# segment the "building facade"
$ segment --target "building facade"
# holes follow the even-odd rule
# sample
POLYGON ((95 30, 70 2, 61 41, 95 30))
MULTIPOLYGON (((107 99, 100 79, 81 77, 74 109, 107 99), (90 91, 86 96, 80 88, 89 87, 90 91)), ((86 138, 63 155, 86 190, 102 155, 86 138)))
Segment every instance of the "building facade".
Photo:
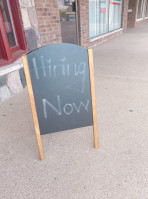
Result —
POLYGON ((0 0, 0 102, 1 102, 19 92, 23 89, 25 85, 22 60, 21 58, 22 54, 29 52, 39 47, 54 43, 71 43, 83 46, 87 48, 95 46, 127 31, 127 28, 134 28, 148 19, 148 0, 0 0))

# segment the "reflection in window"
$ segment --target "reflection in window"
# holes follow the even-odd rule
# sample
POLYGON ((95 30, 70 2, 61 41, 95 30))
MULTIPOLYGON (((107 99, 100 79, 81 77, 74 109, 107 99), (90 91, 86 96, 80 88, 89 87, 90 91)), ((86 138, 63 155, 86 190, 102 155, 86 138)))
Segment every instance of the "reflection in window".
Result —
POLYGON ((146 6, 145 17, 148 17, 148 0, 146 0, 146 6))
POLYGON ((144 0, 139 0, 138 5, 137 15, 137 19, 141 19, 143 14, 144 0))
POLYGON ((69 43, 76 44, 78 43, 77 38, 77 32, 76 25, 77 27, 76 20, 76 13, 75 0, 58 0, 59 7, 60 19, 61 28, 62 40, 63 43, 69 43))
POLYGON ((89 0, 89 24, 90 38, 101 35, 108 32, 121 28, 122 10, 122 0, 89 0))
POLYGON ((9 2, 8 0, 0 0, 0 7, 2 14, 3 18, 6 31, 10 47, 13 47, 17 45, 17 41, 14 27, 12 18, 11 11, 10 7, 9 2))
POLYGON ((90 33, 90 37, 95 37, 95 36, 103 34, 108 32, 108 6, 107 1, 109 0, 90 0, 89 3, 89 11, 90 9, 89 16, 90 33))
POLYGON ((110 6, 109 13, 109 31, 111 31, 121 28, 122 11, 122 6, 121 1, 110 1, 110 5, 109 8, 110 6))

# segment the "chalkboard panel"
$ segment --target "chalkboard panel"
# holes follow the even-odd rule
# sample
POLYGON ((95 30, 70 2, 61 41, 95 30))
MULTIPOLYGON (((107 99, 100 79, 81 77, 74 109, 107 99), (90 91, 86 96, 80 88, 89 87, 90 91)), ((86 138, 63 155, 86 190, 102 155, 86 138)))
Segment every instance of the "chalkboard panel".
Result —
POLYGON ((56 132, 76 128, 93 125, 91 96, 90 85, 89 67, 88 60, 88 51, 84 48, 76 45, 68 44, 54 44, 42 47, 27 54, 27 56, 32 85, 37 113, 39 124, 40 131, 41 135, 56 132))

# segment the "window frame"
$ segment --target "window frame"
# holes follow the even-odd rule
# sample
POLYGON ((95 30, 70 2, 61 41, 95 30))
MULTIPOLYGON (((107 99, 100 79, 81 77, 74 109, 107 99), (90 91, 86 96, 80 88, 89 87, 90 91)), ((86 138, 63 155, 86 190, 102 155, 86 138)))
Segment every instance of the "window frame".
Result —
POLYGON ((11 47, 10 47, 7 35, 6 30, 3 19, 1 9, 0 12, 0 41, 1 51, 2 57, 0 57, 0 67, 4 65, 8 64, 14 61, 19 58, 22 54, 28 51, 28 48, 26 40, 25 33, 23 27, 23 23, 22 21, 20 8, 18 0, 8 0, 10 8, 11 16, 13 21, 15 33, 16 33, 17 42, 18 42, 17 46, 11 47))
POLYGON ((143 0, 143 3, 141 7, 141 10, 142 14, 141 12, 142 16, 141 18, 137 18, 138 13, 138 9, 139 3, 140 0, 138 0, 137 3, 136 16, 136 22, 140 21, 144 19, 144 15, 145 5, 145 0, 143 0))
POLYGON ((145 4, 144 13, 144 19, 147 19, 148 17, 148 0, 145 0, 145 4))
MULTIPOLYGON (((99 34, 94 36, 90 36, 90 16, 89 17, 89 38, 90 40, 101 37, 104 35, 110 34, 121 29, 122 29, 123 14, 123 5, 124 1, 123 3, 124 0, 121 0, 121 22, 120 20, 121 24, 120 22, 120 28, 116 28, 112 30, 111 31, 109 26, 110 22, 110 17, 109 19, 110 13, 110 3, 111 5, 110 0, 107 0, 108 4, 107 7, 108 15, 107 13, 108 17, 108 26, 107 24, 108 28, 108 31, 104 33, 99 34)), ((90 8, 90 6, 89 4, 89 10, 90 8)), ((90 10, 89 11, 89 15, 90 14, 90 10)), ((116 3, 115 4, 116 6, 116 3)))

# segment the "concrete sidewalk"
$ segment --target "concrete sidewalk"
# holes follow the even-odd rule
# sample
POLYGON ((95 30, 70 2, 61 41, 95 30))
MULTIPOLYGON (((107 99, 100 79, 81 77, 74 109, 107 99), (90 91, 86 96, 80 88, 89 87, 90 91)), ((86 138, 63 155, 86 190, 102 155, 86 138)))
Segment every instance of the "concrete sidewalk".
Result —
POLYGON ((92 127, 88 127, 42 136, 43 145, 45 154, 45 160, 41 162, 38 158, 38 151, 30 107, 26 88, 25 91, 5 102, 0 105, 0 198, 13 199, 113 199, 148 199, 148 22, 136 28, 130 30, 125 34, 99 46, 94 49, 96 92, 98 119, 100 148, 96 150, 93 147, 93 135, 92 127))

